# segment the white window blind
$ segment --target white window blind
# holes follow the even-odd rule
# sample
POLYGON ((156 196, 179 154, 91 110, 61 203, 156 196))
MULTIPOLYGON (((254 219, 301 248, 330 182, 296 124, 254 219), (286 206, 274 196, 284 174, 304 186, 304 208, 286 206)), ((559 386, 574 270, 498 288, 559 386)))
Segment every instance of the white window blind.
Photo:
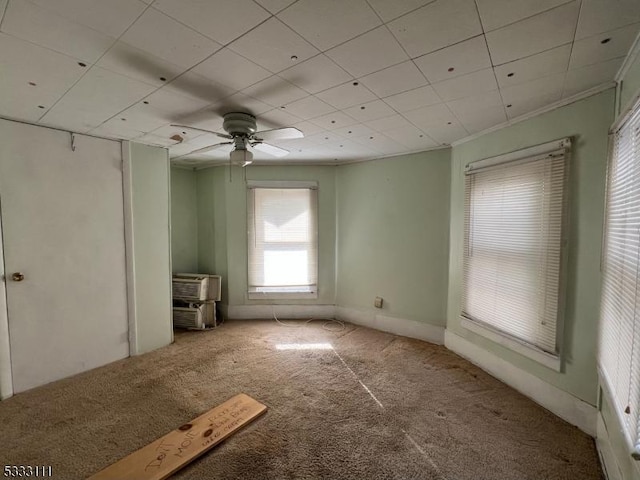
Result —
POLYGON ((464 263, 462 317, 555 356, 559 351, 557 338, 558 322, 565 179, 565 148, 570 144, 568 139, 563 142, 554 142, 554 151, 539 152, 522 158, 512 154, 507 158, 475 162, 468 167, 466 178, 464 263))
POLYGON ((249 292, 268 293, 317 293, 317 188, 266 188, 250 187, 248 193, 248 264, 249 292))
POLYGON ((640 104, 636 104, 626 121, 613 133, 608 171, 605 230, 602 267, 603 281, 599 336, 599 361, 600 373, 612 399, 634 457, 640 457, 640 435, 638 424, 640 417, 640 309, 638 292, 640 271, 640 104))

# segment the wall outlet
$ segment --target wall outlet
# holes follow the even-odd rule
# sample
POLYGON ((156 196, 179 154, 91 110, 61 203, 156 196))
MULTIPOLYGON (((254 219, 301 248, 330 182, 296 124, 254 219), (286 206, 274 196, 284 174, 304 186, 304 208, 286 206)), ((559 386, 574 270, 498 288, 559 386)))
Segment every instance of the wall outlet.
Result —
POLYGON ((383 306, 383 298, 381 297, 376 297, 374 301, 374 306, 377 308, 382 308, 383 306))

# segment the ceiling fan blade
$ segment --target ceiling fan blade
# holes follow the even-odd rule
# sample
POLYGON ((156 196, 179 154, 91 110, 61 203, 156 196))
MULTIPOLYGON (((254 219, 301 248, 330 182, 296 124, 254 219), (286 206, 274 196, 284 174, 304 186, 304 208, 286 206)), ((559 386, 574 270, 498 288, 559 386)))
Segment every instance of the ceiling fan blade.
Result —
POLYGON ((273 145, 265 143, 256 143, 251 145, 255 149, 271 155, 277 157, 283 157, 289 154, 289 151, 273 145))
POLYGON ((221 143, 207 146, 201 148, 182 155, 175 157, 172 158, 172 160, 175 160, 183 158, 192 155, 200 153, 203 153, 220 148, 223 146, 233 144, 233 142, 225 142, 221 143))
POLYGON ((303 132, 296 128, 292 127, 286 127, 277 129, 267 130, 256 132, 253 136, 263 140, 277 140, 303 138, 304 136, 303 132))
POLYGON ((176 127, 194 130, 197 131, 213 134, 218 136, 222 138, 230 139, 234 138, 230 135, 221 133, 210 130, 184 125, 175 124, 171 124, 172 127, 176 127))

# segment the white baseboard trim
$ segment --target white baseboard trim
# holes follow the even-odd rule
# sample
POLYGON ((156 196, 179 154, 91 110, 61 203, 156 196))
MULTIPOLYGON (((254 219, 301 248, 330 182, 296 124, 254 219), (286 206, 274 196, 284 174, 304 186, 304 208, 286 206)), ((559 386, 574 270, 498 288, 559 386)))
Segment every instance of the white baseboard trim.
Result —
POLYGON ((458 354, 531 399, 561 418, 593 437, 597 434, 597 408, 560 389, 521 369, 454 333, 448 330, 445 333, 445 346, 450 350, 458 354))
POLYGON ((602 416, 598 411, 597 418, 597 430, 596 445, 605 476, 607 480, 624 480, 623 476, 619 467, 614 451, 612 447, 607 428, 602 416))
POLYGON ((336 318, 351 323, 399 335, 422 340, 441 345, 444 343, 444 327, 431 325, 426 323, 390 316, 379 314, 374 311, 369 311, 338 306, 336 309, 336 318))
POLYGON ((225 318, 234 319, 272 319, 274 314, 280 319, 289 319, 324 318, 331 319, 335 318, 335 305, 228 305, 222 310, 225 318))

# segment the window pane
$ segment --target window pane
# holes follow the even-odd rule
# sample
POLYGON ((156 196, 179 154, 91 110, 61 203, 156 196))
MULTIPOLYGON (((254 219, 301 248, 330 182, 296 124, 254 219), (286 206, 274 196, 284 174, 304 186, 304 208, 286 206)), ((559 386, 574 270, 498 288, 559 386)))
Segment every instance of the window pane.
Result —
POLYGON ((307 292, 316 290, 317 276, 317 190, 308 188, 251 188, 248 195, 249 209, 249 291, 289 292, 296 291, 307 292))
POLYGON ((557 353, 556 328, 557 324, 561 253, 561 239, 564 179, 564 150, 559 150, 550 155, 473 171, 466 178, 464 279, 463 286, 463 316, 531 344, 550 353, 557 353))

